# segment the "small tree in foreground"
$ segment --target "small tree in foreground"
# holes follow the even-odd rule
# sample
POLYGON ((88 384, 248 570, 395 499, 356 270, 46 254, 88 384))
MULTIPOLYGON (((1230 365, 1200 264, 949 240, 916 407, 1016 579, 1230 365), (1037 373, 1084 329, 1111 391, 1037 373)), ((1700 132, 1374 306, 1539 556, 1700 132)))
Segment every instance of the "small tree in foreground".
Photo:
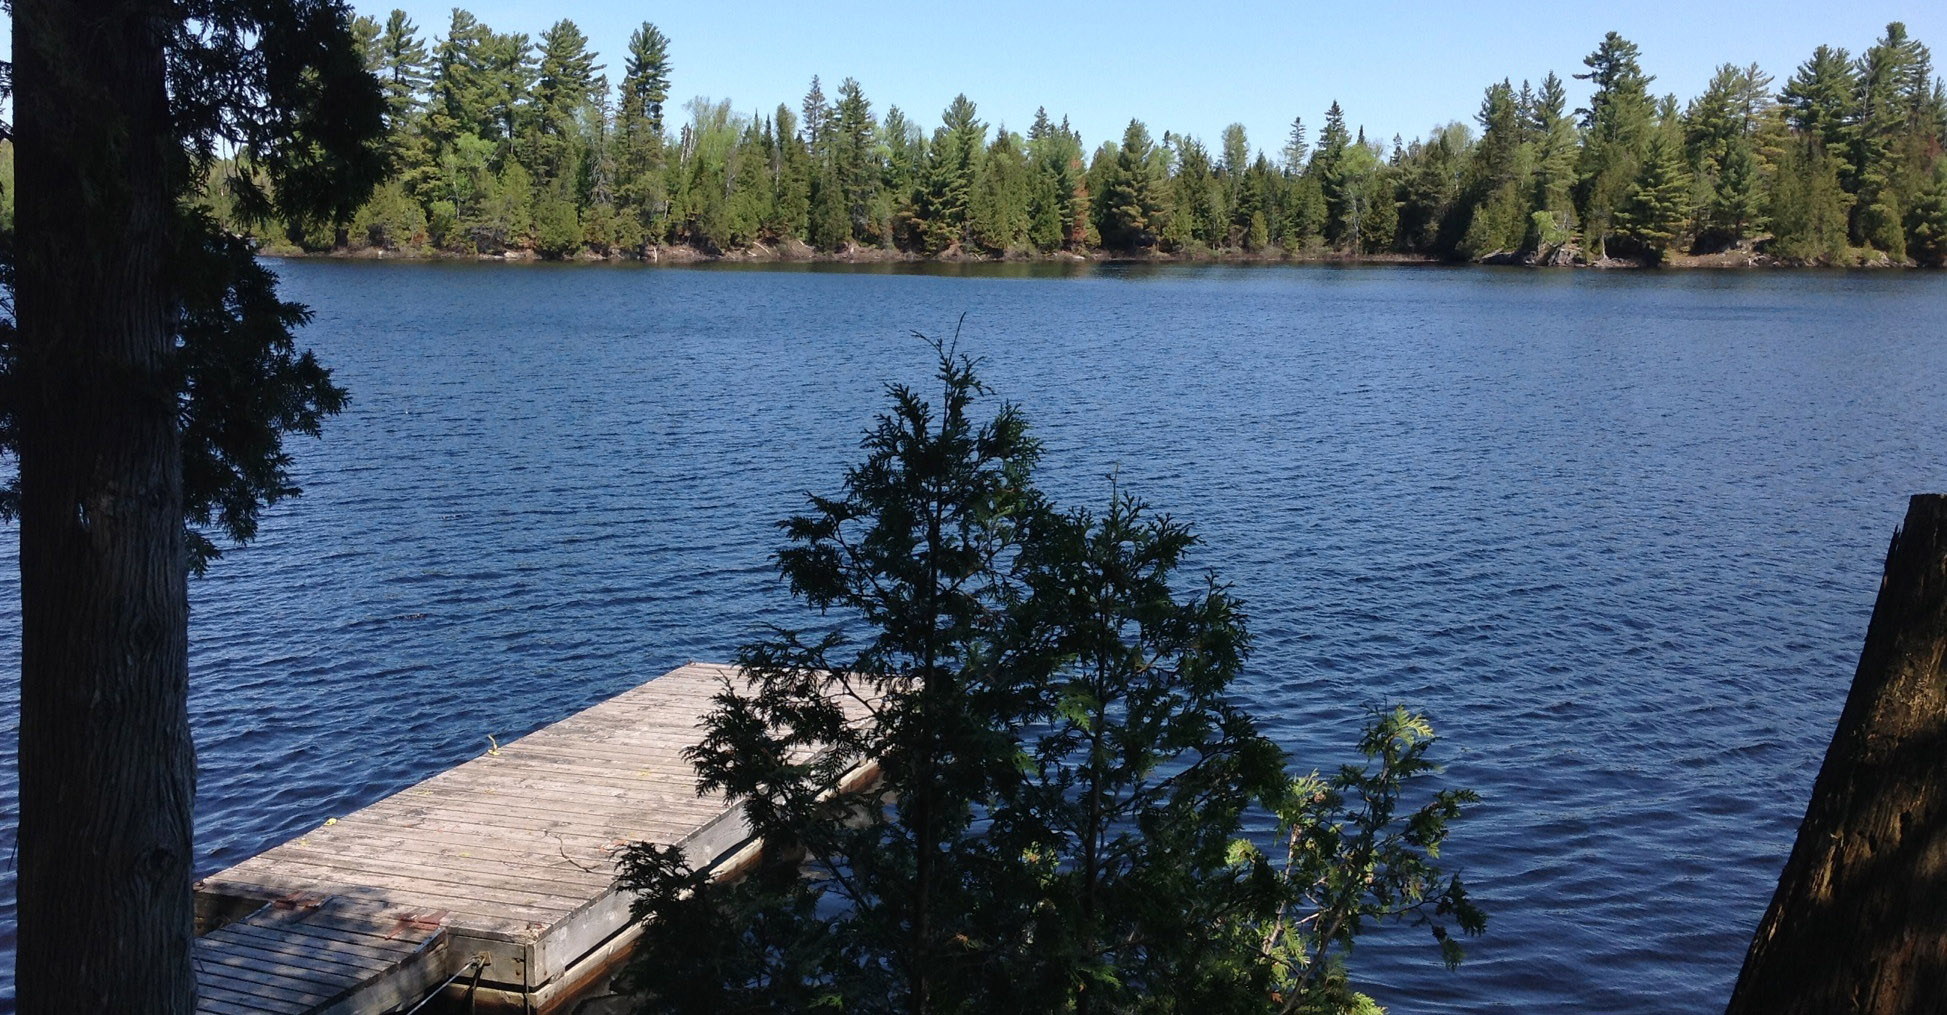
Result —
MULTIPOLYGON (((739 800, 765 849, 753 872, 726 883, 693 869, 677 848, 641 844, 624 853, 620 883, 634 891, 643 937, 624 983, 652 1012, 1372 1011, 1371 1001, 1349 989, 1341 955, 1371 923, 1410 916, 1480 933, 1485 919, 1436 860, 1449 826, 1474 794, 1446 789, 1406 814, 1401 801, 1433 772, 1427 721, 1402 710, 1379 714, 1361 746, 1378 770, 1347 767, 1331 780, 1286 777, 1284 755, 1228 697, 1250 647, 1242 608, 1214 576, 1187 587, 1178 572, 1196 540, 1188 529, 1114 490, 1106 514, 1054 511, 1030 483, 1038 448, 1012 405, 980 424, 971 411, 985 393, 971 361, 937 342, 939 402, 896 385, 839 497, 811 497, 811 511, 782 524, 791 545, 778 554, 780 572, 799 599, 863 626, 863 634, 782 632, 739 653, 742 680, 726 684, 689 755, 701 789, 739 800), (1245 839, 1246 822, 1270 817, 1283 829, 1282 859, 1245 839), (878 780, 861 787, 845 778, 875 764, 878 780)), ((1436 923, 1449 965, 1460 952, 1436 923)))

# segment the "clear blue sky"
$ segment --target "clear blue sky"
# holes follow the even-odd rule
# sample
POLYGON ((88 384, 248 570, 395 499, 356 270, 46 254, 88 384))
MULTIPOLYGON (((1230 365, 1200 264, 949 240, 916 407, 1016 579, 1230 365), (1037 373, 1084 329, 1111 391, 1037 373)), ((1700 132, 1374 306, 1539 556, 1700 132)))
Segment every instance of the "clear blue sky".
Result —
MULTIPOLYGON (((577 22, 618 82, 629 32, 647 18, 671 37, 673 105, 699 95, 731 99, 740 113, 767 112, 783 100, 796 108, 813 74, 821 75, 828 96, 845 76, 858 78, 877 115, 895 103, 930 130, 953 95, 963 91, 978 104, 984 120, 1025 131, 1038 105, 1071 120, 1092 147, 1140 116, 1157 137, 1166 129, 1198 136, 1214 146, 1225 124, 1243 122, 1254 146, 1275 153, 1294 114, 1315 130, 1333 98, 1374 138, 1416 137, 1449 120, 1470 121, 1486 84, 1503 78, 1540 80, 1551 68, 1567 80, 1609 29, 1639 44, 1654 90, 1688 98, 1700 92, 1717 64, 1757 62, 1781 82, 1822 42, 1859 52, 1896 19, 1939 54, 1935 66, 1947 65, 1947 3, 1807 0, 1580 3, 1233 2, 1200 9, 1184 2, 1060 3, 1007 0, 947 4, 872 2, 741 2, 650 4, 592 0, 545 4, 529 0, 477 0, 466 7, 497 31, 537 34, 562 16, 577 22)), ((452 6, 443 0, 357 0, 357 10, 379 17, 402 5, 428 40, 445 33, 452 6)), ((1586 94, 1580 82, 1570 81, 1574 100, 1586 94)))
MULTIPOLYGON (((1324 109, 1336 98, 1372 138, 1424 136, 1436 123, 1471 120, 1484 86, 1501 78, 1540 80, 1551 68, 1568 81, 1608 29, 1638 43, 1655 91, 1691 98, 1720 63, 1758 63, 1781 82, 1822 42, 1861 51, 1894 19, 1936 51, 1936 70, 1947 65, 1947 3, 1807 0, 1644 0, 1630 4, 1357 2, 1325 4, 1247 0, 1200 11, 1181 2, 1060 3, 1007 0, 951 4, 754 0, 663 5, 590 0, 545 5, 533 0, 477 0, 466 7, 496 30, 537 34, 562 16, 578 23, 617 82, 629 33, 647 18, 672 38, 672 100, 678 108, 691 97, 729 98, 746 114, 799 103, 813 74, 822 75, 829 95, 846 75, 858 78, 878 115, 895 103, 930 130, 953 95, 965 91, 988 121, 1024 131, 1040 104, 1058 119, 1065 113, 1090 146, 1119 135, 1130 117, 1141 117, 1158 137, 1166 129, 1199 136, 1214 146, 1225 124, 1243 122, 1255 147, 1276 153, 1293 115, 1302 115, 1315 137, 1324 109)), ((429 43, 446 32, 452 6, 444 0, 355 0, 356 10, 382 19, 395 6, 407 10, 429 43)), ((1570 79, 1572 100, 1587 90, 1570 79)), ((11 48, 11 24, 0 35, 11 48)))

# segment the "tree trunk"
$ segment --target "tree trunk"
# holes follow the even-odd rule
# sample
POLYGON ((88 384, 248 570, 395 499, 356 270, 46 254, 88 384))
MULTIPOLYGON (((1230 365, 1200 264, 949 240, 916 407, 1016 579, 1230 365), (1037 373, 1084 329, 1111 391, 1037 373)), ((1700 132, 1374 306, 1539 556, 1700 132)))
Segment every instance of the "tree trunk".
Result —
POLYGON ((165 91, 163 43, 173 12, 157 0, 15 0, 13 21, 16 68, 18 227, 16 410, 19 443, 22 658, 17 989, 20 1012, 191 1012, 194 1006, 191 862, 194 761, 187 719, 187 603, 181 468, 169 309, 161 262, 171 215, 170 166, 180 164, 165 91))
POLYGON ((1855 679, 1815 786, 1805 818, 1769 909, 1757 929, 1728 1008, 1729 1015, 1858 1013, 1865 1015, 1935 1012, 1947 996, 1947 666, 1947 495, 1913 496, 1903 528, 1895 534, 1855 679))

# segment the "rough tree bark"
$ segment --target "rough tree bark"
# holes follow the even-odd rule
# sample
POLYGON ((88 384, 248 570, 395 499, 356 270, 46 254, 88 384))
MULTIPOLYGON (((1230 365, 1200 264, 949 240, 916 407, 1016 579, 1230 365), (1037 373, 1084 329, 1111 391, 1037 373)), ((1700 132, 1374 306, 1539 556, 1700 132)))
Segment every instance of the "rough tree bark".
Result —
POLYGON ((1947 495, 1913 496, 1905 522, 1892 540, 1881 588, 1852 687, 1815 785, 1807 813, 1769 909, 1759 924, 1729 1005, 1729 1015, 1936 1013, 1947 994, 1947 658, 1947 495))
POLYGON ((168 297, 162 273, 174 140, 165 88, 164 37, 173 12, 154 0, 15 0, 14 9, 18 189, 17 400, 22 618, 20 773, 18 1002, 20 1012, 191 1012, 196 998, 192 966, 191 819, 195 766, 187 718, 187 600, 181 469, 168 297))

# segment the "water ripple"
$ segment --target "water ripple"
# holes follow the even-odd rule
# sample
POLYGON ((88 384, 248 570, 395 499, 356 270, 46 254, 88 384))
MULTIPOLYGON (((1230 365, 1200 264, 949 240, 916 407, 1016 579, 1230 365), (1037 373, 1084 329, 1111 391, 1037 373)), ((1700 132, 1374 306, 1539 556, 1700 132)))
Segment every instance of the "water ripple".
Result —
MULTIPOLYGON (((1947 374, 1937 335, 1947 279, 1898 275, 1699 275, 1106 267, 1028 282, 997 272, 904 273, 329 264, 279 264, 291 292, 318 313, 306 337, 354 396, 323 442, 295 447, 304 497, 267 512, 258 544, 230 554, 192 588, 192 708, 199 744, 198 871, 214 870, 567 714, 689 659, 723 659, 765 626, 816 622, 791 605, 769 567, 780 518, 836 484, 888 380, 926 381, 928 353, 907 332, 950 334, 959 316, 993 386, 1023 406, 1047 446, 1043 484, 1067 502, 1099 503, 1110 472, 1206 537, 1200 560, 1233 581, 1252 618, 1257 651, 1242 695, 1307 766, 1343 761, 1367 706, 1397 699, 1432 710, 1454 778, 1486 797, 1451 845, 1494 921, 1458 974, 1442 973, 1422 931, 1362 943, 1355 971, 1399 1011, 1693 1011, 1720 1008, 1789 845, 1857 656, 1887 539, 1912 491, 1947 488, 1942 433, 1947 374)), ((11 836, 17 810, 17 576, 8 539, 0 573, 0 816, 11 836)), ((12 874, 0 883, 0 952, 13 947, 12 874)))

